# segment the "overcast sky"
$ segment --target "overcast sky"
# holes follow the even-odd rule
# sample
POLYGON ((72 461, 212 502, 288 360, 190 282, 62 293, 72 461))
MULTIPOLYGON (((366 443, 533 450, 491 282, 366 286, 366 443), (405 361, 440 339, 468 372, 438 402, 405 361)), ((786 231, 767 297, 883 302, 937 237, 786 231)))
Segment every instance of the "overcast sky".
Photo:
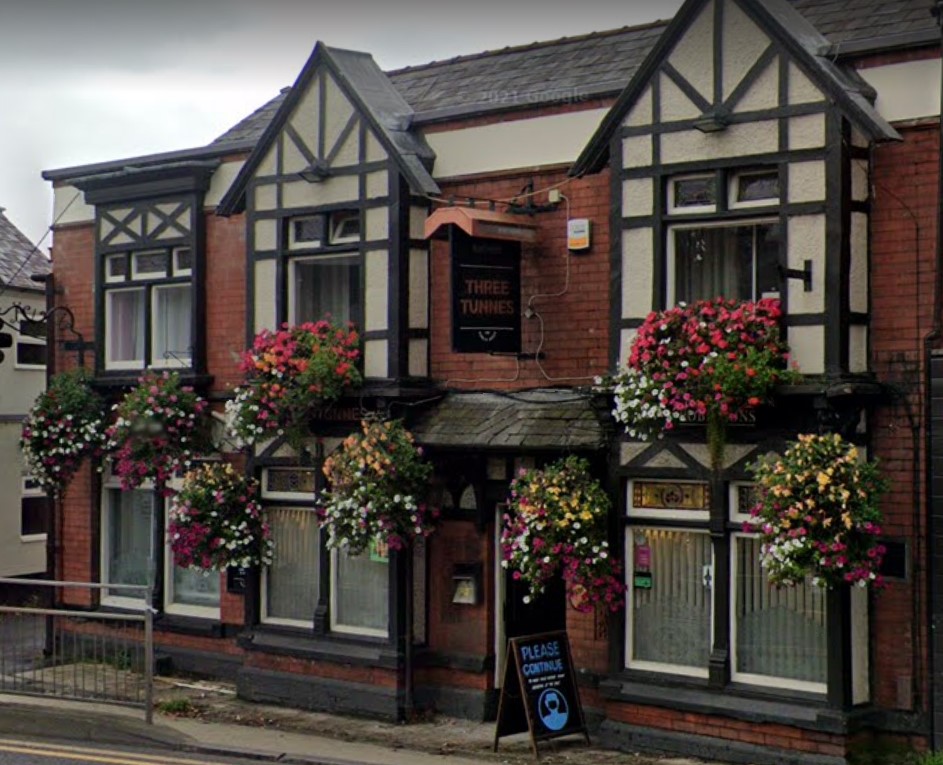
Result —
POLYGON ((51 188, 39 177, 42 170, 204 145, 294 81, 317 39, 334 46, 370 52, 382 68, 389 69, 497 48, 670 18, 682 0, 516 0, 478 0, 469 3, 444 0, 103 0, 0 0, 0 207, 36 243, 51 223, 51 188))

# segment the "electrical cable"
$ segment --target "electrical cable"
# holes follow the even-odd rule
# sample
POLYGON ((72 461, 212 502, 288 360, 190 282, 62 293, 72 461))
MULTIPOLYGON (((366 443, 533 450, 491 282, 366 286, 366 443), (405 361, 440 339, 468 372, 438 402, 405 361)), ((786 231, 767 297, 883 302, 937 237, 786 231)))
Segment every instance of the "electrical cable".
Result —
POLYGON ((41 238, 24 257, 15 271, 0 287, 0 296, 4 295, 12 282, 22 271, 30 261, 34 253, 38 251, 40 247, 54 228, 83 192, 77 190, 74 196, 47 229, 41 238))
MULTIPOLYGON (((568 177, 562 181, 544 188, 538 189, 528 192, 523 192, 512 197, 501 199, 496 199, 484 197, 464 196, 458 198, 475 202, 486 202, 492 204, 510 204, 518 200, 538 196, 563 187, 578 179, 574 177, 568 177)), ((448 199, 428 194, 424 196, 431 201, 451 206, 455 205, 456 199, 448 199)))

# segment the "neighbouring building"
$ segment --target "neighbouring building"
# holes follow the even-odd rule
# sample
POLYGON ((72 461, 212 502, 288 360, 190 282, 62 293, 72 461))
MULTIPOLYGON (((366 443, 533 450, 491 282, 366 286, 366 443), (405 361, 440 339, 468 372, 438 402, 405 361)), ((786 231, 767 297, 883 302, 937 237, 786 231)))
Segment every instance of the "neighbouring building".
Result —
POLYGON ((45 299, 45 288, 42 282, 35 281, 32 276, 45 276, 51 269, 49 260, 5 215, 0 207, 0 319, 3 323, 2 331, 12 335, 12 345, 2 351, 4 357, 0 364, 0 485, 7 499, 0 514, 0 577, 17 577, 42 574, 46 571, 48 510, 45 492, 26 476, 19 446, 22 423, 34 400, 45 387, 46 358, 45 299))
MULTIPOLYGON (((90 467, 71 484, 58 510, 63 537, 54 572, 59 579, 134 583, 157 571, 158 647, 178 667, 233 678, 246 698, 396 718, 406 710, 406 639, 416 644, 412 673, 417 704, 476 718, 493 717, 507 636, 567 627, 586 705, 603 741, 623 748, 687 753, 734 761, 835 765, 879 735, 922 746, 943 747, 942 637, 929 626, 943 615, 939 542, 939 380, 943 378, 943 273, 937 240, 940 143, 940 32, 926 0, 689 0, 671 21, 489 52, 383 73, 369 54, 317 45, 295 84, 206 147, 45 172, 55 188, 57 219, 53 251, 55 294, 95 346, 90 358, 98 388, 114 397, 145 368, 176 368, 220 410, 239 375, 234 359, 259 329, 331 315, 358 323, 364 336, 364 389, 320 414, 317 438, 301 456, 279 439, 246 453, 245 469, 259 478, 278 549, 274 565, 239 581, 174 568, 162 539, 167 506, 153 491, 126 492, 90 467), (703 429, 692 425, 655 444, 628 440, 610 419, 606 398, 592 392, 592 378, 615 370, 649 311, 716 294, 743 299, 777 296, 784 306, 786 336, 807 383, 778 398, 772 414, 732 431, 721 476, 711 474, 703 429), (885 501, 888 588, 879 594, 771 589, 757 561, 757 540, 742 530, 751 461, 808 430, 841 432, 880 460, 893 486, 885 501), (498 520, 514 472, 570 452, 586 455, 615 500, 611 540, 629 569, 643 546, 658 586, 628 592, 628 608, 616 615, 577 613, 558 590, 527 606, 499 565, 498 520), (367 410, 405 418, 436 464, 435 490, 445 511, 441 529, 415 551, 414 613, 407 619, 404 561, 332 554, 321 545, 314 510, 322 462, 367 410), (482 297, 461 275, 470 268, 501 268, 510 306, 500 321, 482 321, 473 308, 482 297), (568 250, 567 221, 589 220, 588 247, 568 250), (454 599, 456 577, 475 582, 475 597, 454 599)), ((106 590, 100 608, 132 606, 106 590)), ((75 364, 75 354, 56 347, 58 365, 75 364)))

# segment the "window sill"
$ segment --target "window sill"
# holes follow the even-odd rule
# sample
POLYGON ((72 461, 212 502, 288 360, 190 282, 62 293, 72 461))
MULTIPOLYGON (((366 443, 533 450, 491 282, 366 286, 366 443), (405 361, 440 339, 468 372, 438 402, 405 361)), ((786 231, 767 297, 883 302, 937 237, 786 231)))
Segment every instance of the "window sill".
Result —
POLYGON ((388 642, 363 638, 359 640, 337 636, 315 636, 309 632, 303 633, 293 630, 269 627, 257 628, 253 632, 243 633, 239 641, 240 646, 248 650, 305 659, 374 667, 396 669, 399 664, 397 652, 388 642))
POLYGON ((132 387, 138 384, 139 377, 149 371, 160 373, 166 371, 176 371, 180 376, 182 383, 198 389, 208 388, 214 379, 212 375, 204 374, 198 374, 187 368, 142 368, 133 370, 99 370, 91 383, 95 389, 106 391, 112 391, 122 388, 132 387))
POLYGON ((600 693, 606 700, 658 707, 706 715, 718 715, 745 721, 766 724, 775 723, 814 731, 840 734, 847 733, 852 727, 853 720, 866 714, 867 707, 851 712, 828 707, 822 696, 783 691, 777 693, 768 690, 733 684, 721 689, 709 689, 704 682, 694 681, 686 685, 681 677, 672 682, 661 676, 647 681, 626 676, 611 678, 600 683, 600 693))
POLYGON ((226 625, 221 624, 218 619, 172 614, 165 612, 154 616, 154 632, 159 632, 218 638, 227 636, 226 625))

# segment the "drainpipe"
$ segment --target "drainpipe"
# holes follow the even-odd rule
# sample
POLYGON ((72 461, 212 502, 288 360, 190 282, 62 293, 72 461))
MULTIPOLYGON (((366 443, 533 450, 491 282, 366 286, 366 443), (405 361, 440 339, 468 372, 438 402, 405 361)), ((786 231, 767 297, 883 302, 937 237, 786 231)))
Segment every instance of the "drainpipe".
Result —
MULTIPOLYGON (((941 311, 943 300, 943 76, 941 76, 938 164, 938 189, 932 329, 924 338, 924 437, 925 495, 927 507, 926 534, 929 550, 925 550, 928 597, 927 602, 928 639, 927 643, 929 687, 928 701, 931 736, 931 748, 936 751, 943 750, 943 728, 937 718, 943 711, 943 686, 936 678, 938 667, 936 650, 943 633, 943 590, 937 580, 940 572, 935 562, 934 535, 943 528, 943 517, 938 518, 932 491, 931 456, 932 377, 931 372, 932 350, 943 334, 943 317, 941 311)), ((943 0, 934 0, 932 11, 941 30, 941 67, 943 67, 943 0)))

